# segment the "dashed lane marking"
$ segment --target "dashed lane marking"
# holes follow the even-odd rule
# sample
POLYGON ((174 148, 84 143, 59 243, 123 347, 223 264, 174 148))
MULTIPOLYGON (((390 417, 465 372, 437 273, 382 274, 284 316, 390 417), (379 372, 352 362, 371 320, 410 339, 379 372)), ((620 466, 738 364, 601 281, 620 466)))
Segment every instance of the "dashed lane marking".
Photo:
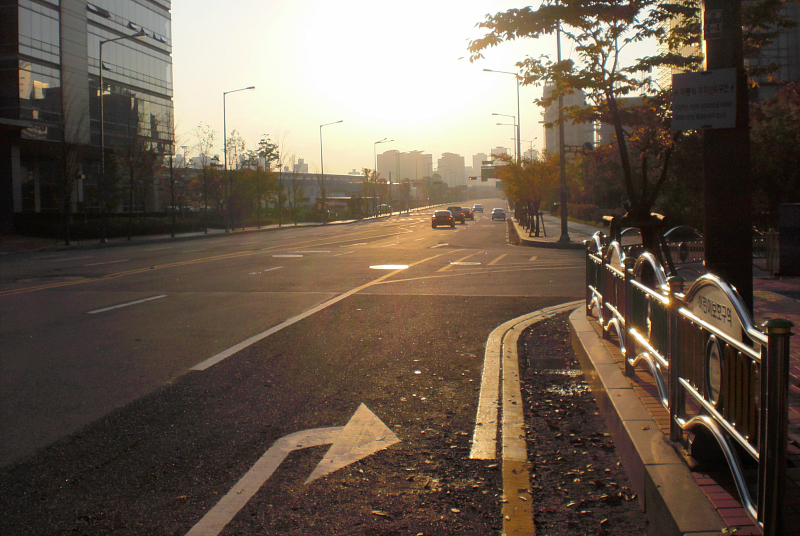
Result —
POLYGON ((127 307, 163 298, 167 297, 167 295, 159 295, 143 299, 125 303, 100 309, 89 311, 88 314, 96 314, 127 307))
POLYGON ((461 263, 467 259, 484 252, 476 252, 456 260, 437 270, 437 272, 442 272, 448 269, 452 266, 461 263))

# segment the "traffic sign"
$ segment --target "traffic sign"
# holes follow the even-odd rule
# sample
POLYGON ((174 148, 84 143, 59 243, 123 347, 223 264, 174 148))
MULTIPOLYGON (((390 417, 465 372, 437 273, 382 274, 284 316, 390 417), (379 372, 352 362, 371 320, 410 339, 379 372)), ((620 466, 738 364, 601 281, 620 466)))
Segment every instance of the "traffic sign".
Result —
POLYGON ((673 75, 673 107, 672 130, 690 130, 732 128, 736 127, 736 68, 729 68, 698 72, 682 73, 673 75))

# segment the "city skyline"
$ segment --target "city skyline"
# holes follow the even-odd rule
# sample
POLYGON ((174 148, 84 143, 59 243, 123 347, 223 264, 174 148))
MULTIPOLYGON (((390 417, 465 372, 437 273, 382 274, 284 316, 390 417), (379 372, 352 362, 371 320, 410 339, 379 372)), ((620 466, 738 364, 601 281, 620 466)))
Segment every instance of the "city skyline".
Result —
MULTIPOLYGON (((224 5, 200 0, 189 5, 174 3, 172 10, 172 31, 177 147, 196 144, 193 130, 202 121, 218 133, 213 153, 223 157, 223 92, 251 86, 257 89, 227 96, 225 114, 228 136, 235 129, 252 150, 264 133, 277 143, 286 157, 304 158, 311 172, 320 170, 320 135, 324 137, 325 172, 342 174, 374 166, 374 142, 386 138, 395 140, 378 148, 402 152, 421 151, 438 160, 445 152, 471 156, 497 146, 513 147, 512 130, 498 125, 496 114, 517 115, 516 85, 513 75, 483 72, 484 68, 517 73, 514 63, 528 55, 555 54, 555 38, 512 43, 487 52, 486 59, 470 64, 467 44, 484 33, 476 26, 486 15, 516 7, 512 1, 464 2, 458 9, 414 1, 392 9, 359 0, 348 0, 334 4, 320 0, 307 0, 290 4, 278 2, 246 3, 247 16, 224 5), (197 35, 215 35, 213 40, 196 39, 197 35), (326 126, 320 133, 320 125, 342 120, 341 124, 326 126)), ((541 109, 532 103, 542 88, 522 87, 520 91, 521 138, 542 140, 541 109)))

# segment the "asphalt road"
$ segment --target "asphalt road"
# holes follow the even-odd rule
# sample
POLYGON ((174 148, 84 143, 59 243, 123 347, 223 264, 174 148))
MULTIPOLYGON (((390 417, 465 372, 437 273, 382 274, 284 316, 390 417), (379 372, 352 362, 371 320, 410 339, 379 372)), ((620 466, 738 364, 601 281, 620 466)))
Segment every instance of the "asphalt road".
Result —
MULTIPOLYGON (((98 250, 0 256, 0 427, 1 534, 187 534, 278 440, 288 435, 318 428, 344 427, 363 403, 398 439, 396 443, 311 483, 303 483, 328 448, 320 446, 293 451, 221 532, 315 534, 322 527, 338 527, 333 533, 368 533, 364 527, 406 532, 479 534, 496 529, 500 511, 482 511, 460 493, 484 486, 488 498, 498 495, 492 463, 466 461, 475 413, 485 340, 494 327, 518 315, 583 296, 583 258, 580 252, 518 248, 507 243, 505 223, 491 221, 488 212, 454 229, 431 229, 428 214, 395 216, 376 222, 242 234, 187 242, 98 250), (431 515, 431 493, 454 505, 431 515)), ((500 200, 484 200, 486 208, 502 206, 500 200)))

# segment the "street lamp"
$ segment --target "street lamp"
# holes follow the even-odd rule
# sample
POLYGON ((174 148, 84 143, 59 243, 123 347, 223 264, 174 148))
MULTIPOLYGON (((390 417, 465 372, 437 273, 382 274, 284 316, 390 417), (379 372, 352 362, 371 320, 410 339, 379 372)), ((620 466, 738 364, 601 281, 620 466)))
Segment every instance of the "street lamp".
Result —
MULTIPOLYGON (((558 242, 571 242, 568 232, 568 206, 567 202, 568 195, 566 177, 565 134, 563 116, 563 95, 557 83, 556 89, 559 93, 558 100, 559 143, 560 181, 560 205, 561 235, 558 242)), ((561 64, 561 43, 560 20, 557 26, 557 62, 561 64)))
POLYGON ((106 235, 105 220, 104 216, 105 212, 105 154, 104 125, 104 77, 103 72, 104 68, 103 61, 103 45, 112 42, 128 39, 141 39, 148 36, 145 31, 142 29, 132 35, 126 35, 110 39, 99 41, 99 90, 100 124, 101 165, 100 184, 99 192, 102 199, 100 200, 101 230, 101 238, 100 243, 107 243, 106 235))
MULTIPOLYGON (((512 123, 513 124, 503 123, 496 123, 497 126, 509 126, 516 127, 516 124, 512 123)), ((519 155, 516 154, 516 146, 517 144, 515 143, 515 157, 519 155)), ((512 141, 516 142, 516 137, 512 137, 512 141)), ((516 157, 515 160, 519 161, 516 157)))
POLYGON ((526 142, 530 144, 530 149, 531 159, 533 159, 533 142, 539 138, 535 136, 533 140, 521 140, 522 142, 526 142))
MULTIPOLYGON (((500 116, 512 118, 515 135, 512 139, 516 141, 519 134, 518 123, 517 125, 516 117, 512 115, 502 114, 496 113, 492 113, 493 116, 500 116)), ((521 160, 521 155, 519 145, 519 143, 515 143, 515 159, 519 163, 521 160)), ((502 125, 499 122, 498 125, 502 125)))
POLYGON ((329 123, 320 125, 320 154, 321 168, 320 166, 321 174, 322 195, 323 199, 322 205, 323 215, 323 224, 327 224, 327 202, 325 190, 324 161, 323 163, 323 150, 322 127, 340 123, 344 122, 341 120, 333 122, 329 123))
MULTIPOLYGON (((376 148, 377 144, 393 142, 396 140, 389 140, 387 137, 382 140, 374 142, 374 166, 375 164, 374 170, 373 170, 377 179, 377 159, 376 148)), ((373 212, 375 207, 373 205, 373 212)))
POLYGON ((490 69, 483 69, 484 72, 489 72, 505 74, 513 75, 515 77, 517 93, 517 120, 516 133, 517 145, 516 150, 517 152, 518 162, 521 155, 520 144, 520 108, 519 85, 519 75, 516 73, 503 71, 499 71, 490 69))
POLYGON ((224 172, 226 180, 225 181, 225 211, 226 233, 230 233, 230 223, 229 216, 230 212, 229 201, 229 184, 230 180, 227 163, 227 142, 226 119, 226 94, 249 90, 254 90, 256 86, 249 86, 249 87, 223 92, 223 130, 224 152, 224 172))

